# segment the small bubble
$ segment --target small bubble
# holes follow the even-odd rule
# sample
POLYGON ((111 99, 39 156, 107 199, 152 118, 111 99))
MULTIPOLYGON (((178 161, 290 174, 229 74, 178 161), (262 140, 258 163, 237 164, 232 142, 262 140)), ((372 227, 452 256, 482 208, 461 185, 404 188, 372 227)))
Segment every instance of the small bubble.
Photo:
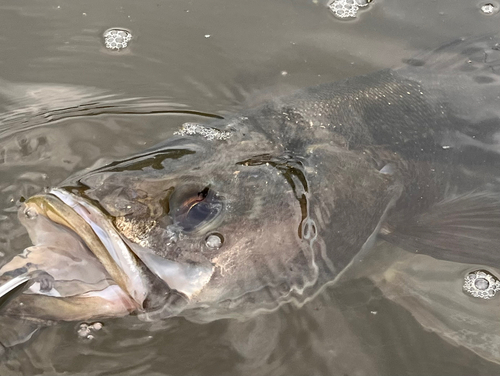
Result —
POLYGON ((483 13, 486 14, 490 15, 496 12, 497 10, 497 9, 493 4, 489 3, 482 5, 481 8, 480 8, 483 13))
POLYGON ((288 75, 288 72, 287 71, 283 71, 282 70, 281 75, 284 76, 288 75))
POLYGON ((209 38, 212 36, 210 34, 206 34, 205 37, 205 38, 209 38))
POLYGON ((88 325, 89 324, 83 323, 79 326, 79 328, 77 332, 78 336, 82 338, 88 338, 88 337, 90 334, 90 329, 88 325))
POLYGON ((91 326, 93 330, 98 331, 102 329, 103 325, 103 324, 99 322, 96 322, 91 325, 91 326))
POLYGON ((484 278, 478 278, 474 283, 475 287, 480 290, 486 290, 489 286, 489 282, 484 278))

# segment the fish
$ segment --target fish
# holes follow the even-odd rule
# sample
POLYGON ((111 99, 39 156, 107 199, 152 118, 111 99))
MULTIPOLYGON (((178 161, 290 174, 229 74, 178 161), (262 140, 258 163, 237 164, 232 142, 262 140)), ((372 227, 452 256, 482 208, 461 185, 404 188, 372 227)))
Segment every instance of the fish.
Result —
MULTIPOLYGON (((424 327, 491 360, 500 361, 500 356, 465 336, 451 334, 462 326, 454 313, 465 312, 459 319, 481 315, 487 304, 497 307, 495 299, 479 301, 462 290, 462 280, 469 271, 486 269, 499 277, 500 205, 499 175, 500 147, 499 126, 500 38, 493 35, 461 39, 407 61, 402 66, 296 91, 231 115, 201 123, 184 123, 174 136, 145 151, 69 177, 58 186, 20 200, 18 216, 33 244, 0 268, 0 316, 38 321, 77 321, 133 314, 146 321, 180 316, 199 323, 225 318, 244 319, 276 310, 284 304, 305 305, 326 287, 340 280, 369 276, 385 294, 408 309, 424 327), (454 283, 433 277, 426 283, 422 267, 435 277, 450 270, 454 283), (431 303, 446 296, 459 296, 453 305, 431 303)), ((469 332, 485 330, 480 319, 467 323, 469 332)))

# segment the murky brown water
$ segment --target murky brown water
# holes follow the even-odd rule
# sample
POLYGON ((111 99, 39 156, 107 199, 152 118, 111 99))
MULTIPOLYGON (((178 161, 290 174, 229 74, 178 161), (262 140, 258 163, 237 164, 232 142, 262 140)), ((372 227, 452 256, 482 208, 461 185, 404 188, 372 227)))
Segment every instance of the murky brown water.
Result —
MULTIPOLYGON (((487 16, 479 12, 480 2, 456 0, 402 2, 395 0, 376 0, 360 13, 356 21, 342 22, 334 18, 322 2, 269 0, 120 1, 116 0, 67 2, 54 0, 22 1, 1 0, 0 9, 0 80, 0 105, 3 112, 16 113, 0 119, 0 265, 29 245, 28 237, 16 218, 16 201, 62 181, 73 172, 135 153, 172 135, 183 122, 201 119, 189 111, 218 115, 240 110, 245 103, 254 103, 264 97, 397 65, 402 59, 460 37, 498 31, 499 15, 487 16), (128 48, 118 53, 105 50, 102 33, 111 26, 129 29, 134 37, 128 48)), ((500 367, 463 348, 449 344, 436 334, 423 329, 410 312, 385 298, 369 279, 359 278, 329 287, 302 309, 288 306, 244 323, 225 319, 201 325, 180 318, 146 324, 133 317, 103 321, 104 325, 91 342, 77 338, 78 323, 63 323, 40 331, 28 342, 10 349, 0 363, 0 374, 203 374, 344 375, 499 374, 500 367)))

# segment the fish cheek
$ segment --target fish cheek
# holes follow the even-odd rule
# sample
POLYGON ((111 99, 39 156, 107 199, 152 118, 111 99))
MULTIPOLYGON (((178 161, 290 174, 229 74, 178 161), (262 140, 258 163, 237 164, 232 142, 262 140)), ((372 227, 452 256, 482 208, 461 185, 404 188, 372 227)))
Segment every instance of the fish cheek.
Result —
POLYGON ((280 202, 276 202, 272 197, 268 197, 268 201, 261 197, 258 204, 254 202, 246 202, 247 207, 252 206, 257 210, 252 211, 232 213, 226 217, 226 221, 214 231, 224 236, 224 242, 219 249, 211 249, 205 246, 203 253, 211 262, 214 266, 214 273, 210 282, 200 294, 199 299, 207 301, 220 301, 226 299, 235 299, 268 286, 275 286, 285 282, 293 281, 295 277, 290 278, 291 270, 295 270, 292 266, 293 261, 302 250, 303 245, 297 230, 301 223, 301 210, 291 192, 283 195, 280 202))
POLYGON ((155 181, 150 191, 130 187, 115 190, 120 192, 120 196, 114 195, 106 196, 105 194, 99 202, 104 209, 113 217, 113 222, 117 230, 128 239, 133 242, 144 246, 152 230, 159 225, 165 227, 173 222, 168 218, 169 208, 169 199, 174 189, 163 182, 159 183, 155 181), (162 188, 158 189, 159 184, 162 188))

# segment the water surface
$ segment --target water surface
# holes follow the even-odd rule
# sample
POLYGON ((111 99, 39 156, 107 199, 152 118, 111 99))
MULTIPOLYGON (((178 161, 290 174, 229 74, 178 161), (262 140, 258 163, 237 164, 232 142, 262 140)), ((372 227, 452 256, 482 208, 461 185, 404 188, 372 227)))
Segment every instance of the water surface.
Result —
MULTIPOLYGON (((281 93, 399 65, 402 60, 460 37, 497 32, 498 15, 486 16, 479 11, 481 2, 457 0, 399 2, 395 0, 375 0, 352 21, 344 22, 335 19, 322 2, 281 0, 103 1, 84 0, 71 3, 56 0, 22 1, 3 0, 0 9, 0 107, 4 115, 0 117, 0 258, 1 265, 31 243, 16 217, 16 201, 62 182, 70 173, 121 158, 165 140, 186 121, 202 121, 204 116, 222 116, 281 93), (119 53, 105 50, 102 33, 111 26, 129 29, 134 37, 129 46, 119 53)), ((410 312, 385 297, 370 279, 360 277, 327 287, 317 298, 302 308, 283 306, 279 311, 244 322, 220 320, 207 324, 197 324, 178 318, 146 324, 133 317, 102 321, 104 326, 91 341, 78 338, 79 323, 61 323, 38 332, 30 341, 10 349, 0 364, 1 375, 32 374, 197 374, 344 375, 499 374, 500 366, 423 328, 410 312)))

